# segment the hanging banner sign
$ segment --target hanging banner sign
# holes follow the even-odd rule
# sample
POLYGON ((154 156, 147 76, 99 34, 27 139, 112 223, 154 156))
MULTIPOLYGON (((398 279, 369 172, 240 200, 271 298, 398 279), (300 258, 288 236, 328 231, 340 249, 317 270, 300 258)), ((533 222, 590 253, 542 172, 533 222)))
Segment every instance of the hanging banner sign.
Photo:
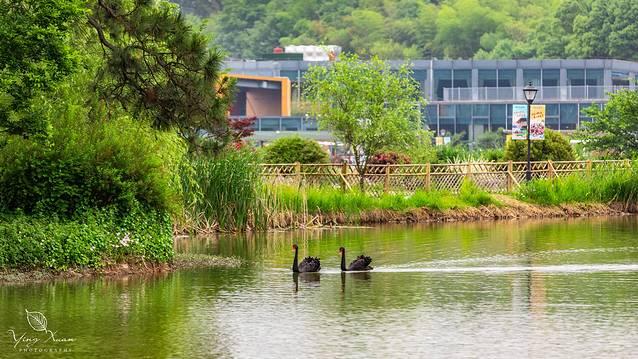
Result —
POLYGON ((527 105, 514 104, 512 108, 512 140, 527 140, 527 105))
POLYGON ((532 105, 531 107, 530 136, 530 140, 544 140, 545 124, 545 118, 546 110, 545 105, 532 105))

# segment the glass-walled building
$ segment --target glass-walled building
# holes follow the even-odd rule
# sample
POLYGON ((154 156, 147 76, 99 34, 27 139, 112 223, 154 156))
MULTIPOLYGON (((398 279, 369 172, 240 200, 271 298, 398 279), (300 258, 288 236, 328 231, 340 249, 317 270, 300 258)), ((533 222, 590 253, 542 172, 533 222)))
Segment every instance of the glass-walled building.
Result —
MULTIPOLYGON (((583 123, 592 120, 584 115, 583 110, 590 106, 604 106, 609 93, 625 88, 635 88, 638 74, 638 63, 610 59, 604 60, 422 60, 412 61, 414 78, 420 85, 428 105, 424 112, 426 126, 440 135, 464 133, 466 139, 473 140, 482 133, 500 129, 511 130, 512 104, 525 103, 522 88, 530 82, 539 89, 535 104, 546 104, 546 125, 550 128, 563 131, 573 131, 583 123)), ((226 64, 232 73, 288 77, 292 84, 291 94, 293 113, 302 92, 304 74, 310 66, 329 66, 329 63, 294 61, 230 61, 226 64)), ((302 122, 306 120, 303 112, 294 113, 302 122)), ((391 66, 396 68, 404 62, 391 61, 391 66)))

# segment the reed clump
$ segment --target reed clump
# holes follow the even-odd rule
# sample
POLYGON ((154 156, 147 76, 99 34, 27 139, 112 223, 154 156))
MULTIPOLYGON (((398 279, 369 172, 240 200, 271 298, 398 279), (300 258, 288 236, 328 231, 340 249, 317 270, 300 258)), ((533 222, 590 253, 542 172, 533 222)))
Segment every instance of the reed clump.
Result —
POLYGON ((534 180, 521 186, 515 195, 520 199, 529 202, 544 205, 558 205, 572 203, 622 203, 625 209, 634 205, 638 200, 638 162, 634 161, 629 167, 616 169, 612 171, 596 172, 590 175, 584 174, 575 174, 559 178, 534 180))

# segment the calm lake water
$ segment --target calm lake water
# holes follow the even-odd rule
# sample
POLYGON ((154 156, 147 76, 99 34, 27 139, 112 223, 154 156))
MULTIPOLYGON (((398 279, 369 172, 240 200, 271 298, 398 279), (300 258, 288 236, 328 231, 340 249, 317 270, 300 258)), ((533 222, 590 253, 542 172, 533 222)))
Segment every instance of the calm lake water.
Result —
POLYGON ((176 244, 178 251, 240 256, 251 264, 234 270, 195 270, 150 277, 0 286, 0 357, 35 357, 23 350, 30 344, 33 351, 62 351, 37 354, 45 357, 150 358, 185 357, 272 358, 394 357, 531 358, 638 358, 638 219, 634 217, 529 222, 503 222, 402 226, 278 233, 249 237, 180 239, 176 244), (320 255, 323 269, 319 275, 294 277, 290 271, 293 242, 300 246, 300 255, 320 255), (340 274, 338 247, 347 247, 349 260, 363 252, 373 257, 374 272, 340 274), (44 315, 32 314, 28 323, 26 310, 44 315), (44 341, 53 334, 57 341, 44 341), (46 331, 41 331, 46 317, 46 331))

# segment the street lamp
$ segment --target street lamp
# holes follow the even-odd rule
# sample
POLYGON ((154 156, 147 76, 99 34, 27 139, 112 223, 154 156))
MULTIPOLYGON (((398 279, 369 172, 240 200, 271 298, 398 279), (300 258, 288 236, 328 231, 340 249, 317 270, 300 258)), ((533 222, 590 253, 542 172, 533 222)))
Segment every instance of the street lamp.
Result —
POLYGON ((523 92, 526 100, 528 104, 527 119, 527 159, 526 180, 531 181, 532 177, 530 156, 531 148, 530 131, 531 133, 531 106, 535 99, 538 91, 538 89, 533 86, 531 81, 528 85, 523 88, 523 92))

